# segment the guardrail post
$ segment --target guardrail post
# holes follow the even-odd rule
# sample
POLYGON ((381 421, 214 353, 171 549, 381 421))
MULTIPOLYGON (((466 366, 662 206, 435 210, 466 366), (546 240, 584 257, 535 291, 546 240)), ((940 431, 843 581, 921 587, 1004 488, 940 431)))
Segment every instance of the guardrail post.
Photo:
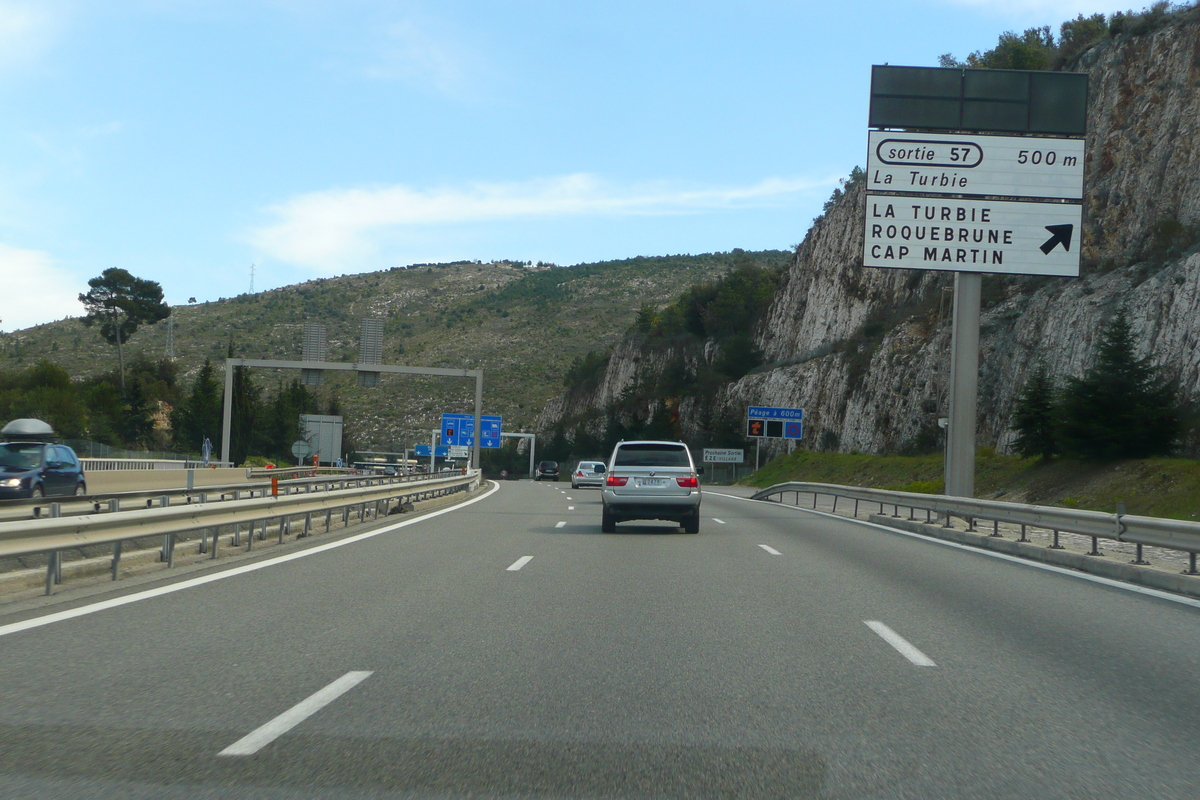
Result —
MULTIPOLYGON (((169 557, 169 544, 170 534, 163 536, 160 561, 167 561, 169 557)), ((170 503, 170 496, 160 496, 157 504, 161 507, 168 507, 170 503)), ((148 508, 152 505, 151 501, 147 500, 148 508)))
MULTIPOLYGON (((113 582, 118 580, 119 573, 119 569, 122 547, 122 542, 119 540, 113 543, 113 556, 111 569, 113 582)), ((108 509, 109 513, 114 513, 119 512, 120 500, 115 498, 108 501, 108 509)))
POLYGON ((1189 552, 1189 568, 1183 574, 1196 575, 1197 573, 1197 552, 1189 552))
POLYGON ((833 502, 832 513, 836 514, 837 508, 837 504, 839 497, 835 494, 833 497, 833 502))
POLYGON ((311 535, 312 519, 312 512, 306 512, 305 517, 304 530, 302 536, 306 538, 311 535))
POLYGON ((993 520, 993 532, 989 535, 996 538, 1001 536, 998 529, 998 520, 993 520))
POLYGON ((285 517, 280 517, 278 524, 278 544, 282 545, 284 543, 285 527, 290 524, 290 516, 285 517))
POLYGON ((1059 530, 1055 529, 1053 531, 1053 543, 1049 547, 1049 549, 1065 549, 1059 542, 1059 530))
POLYGON ((854 504, 855 502, 854 509, 854 515, 856 519, 858 517, 859 509, 859 500, 855 498, 854 504))
POLYGON ((56 563, 59 555, 58 551, 51 551, 48 555, 47 570, 45 584, 45 595, 49 596, 53 594, 56 574, 56 563))
POLYGON ((1029 540, 1026 534, 1026 525, 1022 524, 1020 527, 1020 538, 1017 540, 1020 542, 1028 542, 1029 540))
POLYGON ((332 509, 327 509, 325 517, 325 532, 329 534, 331 527, 332 509))
POLYGON ((1086 554, 1094 556, 1099 556, 1103 555, 1098 548, 1098 536, 1091 536, 1092 544, 1092 549, 1086 554))
POLYGON ((1148 565, 1151 563, 1143 559, 1143 545, 1139 542, 1136 546, 1136 550, 1135 559, 1132 563, 1136 565, 1148 565))

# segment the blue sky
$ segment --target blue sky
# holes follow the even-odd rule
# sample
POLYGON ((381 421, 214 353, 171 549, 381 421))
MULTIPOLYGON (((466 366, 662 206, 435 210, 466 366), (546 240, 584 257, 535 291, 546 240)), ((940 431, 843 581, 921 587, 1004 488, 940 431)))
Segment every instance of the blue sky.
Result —
POLYGON ((256 291, 321 277, 431 261, 508 259, 568 264, 632 256, 789 247, 799 242, 839 179, 865 160, 868 77, 873 63, 936 65, 938 55, 990 48, 1002 31, 1060 24, 1077 13, 1111 12, 1129 5, 1063 0, 896 0, 892 2, 539 2, 387 2, 376 0, 0 0, 0 329, 11 330, 83 313, 75 298, 89 279, 112 265, 160 282, 171 304, 233 296, 249 290, 252 263, 256 291))

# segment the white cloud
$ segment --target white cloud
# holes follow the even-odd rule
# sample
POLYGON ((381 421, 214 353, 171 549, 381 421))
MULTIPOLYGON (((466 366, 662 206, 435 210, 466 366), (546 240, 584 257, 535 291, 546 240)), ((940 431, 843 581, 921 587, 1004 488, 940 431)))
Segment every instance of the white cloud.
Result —
POLYGON ((472 64, 474 48, 456 41, 445 32, 434 32, 429 25, 407 20, 388 26, 385 40, 374 62, 363 70, 364 74, 373 79, 396 80, 421 89, 434 89, 442 93, 458 94, 468 88, 468 76, 475 71, 472 64))
POLYGON ((656 216, 779 204, 796 193, 835 185, 837 179, 817 180, 769 178, 750 185, 730 187, 682 188, 653 183, 627 187, 613 186, 590 174, 576 174, 552 178, 506 183, 475 183, 462 188, 446 187, 425 191, 402 185, 364 189, 338 189, 301 194, 267 210, 277 221, 250 232, 249 241, 268 255, 285 262, 331 273, 373 256, 384 239, 440 226, 519 220, 590 216, 656 216))
POLYGON ((50 2, 29 2, 25 0, 0 0, 0 71, 27 65, 40 57, 56 36, 60 21, 58 3, 50 2))
POLYGON ((76 279, 55 265, 51 256, 41 251, 21 249, 0 244, 0 285, 5 286, 0 302, 0 329, 9 331, 44 323, 70 316, 80 316, 85 312, 78 300, 79 292, 76 279))

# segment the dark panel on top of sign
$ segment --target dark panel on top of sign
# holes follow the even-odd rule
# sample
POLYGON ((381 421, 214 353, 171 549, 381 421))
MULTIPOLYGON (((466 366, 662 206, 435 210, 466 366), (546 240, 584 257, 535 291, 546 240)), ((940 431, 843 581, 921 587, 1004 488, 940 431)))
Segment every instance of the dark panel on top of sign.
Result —
POLYGON ((1087 74, 1073 73, 945 68, 898 67, 873 66, 869 123, 871 127, 1082 135, 1086 132, 1087 74))

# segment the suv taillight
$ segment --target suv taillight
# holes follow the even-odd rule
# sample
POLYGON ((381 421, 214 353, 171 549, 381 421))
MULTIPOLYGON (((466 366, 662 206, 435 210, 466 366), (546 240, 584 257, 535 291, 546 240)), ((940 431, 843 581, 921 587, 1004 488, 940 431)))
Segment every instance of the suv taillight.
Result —
POLYGON ((605 481, 607 486, 623 487, 628 483, 629 477, 621 477, 610 474, 605 481))
POLYGON ((689 488, 698 488, 698 481, 696 476, 693 475, 688 477, 677 477, 676 480, 680 487, 689 488))

